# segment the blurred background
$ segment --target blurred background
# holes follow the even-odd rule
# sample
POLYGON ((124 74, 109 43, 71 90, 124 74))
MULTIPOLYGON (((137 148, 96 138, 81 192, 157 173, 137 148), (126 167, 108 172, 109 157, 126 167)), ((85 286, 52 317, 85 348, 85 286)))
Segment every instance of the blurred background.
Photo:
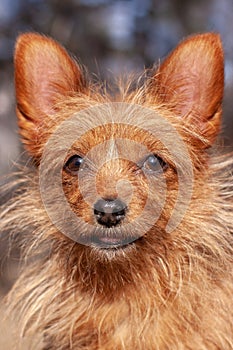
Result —
POLYGON ((220 32, 225 50, 226 78, 224 124, 226 143, 232 145, 233 133, 233 0, 128 0, 123 1, 103 0, 10 0, 0 0, 0 176, 9 172, 12 166, 12 160, 16 160, 21 152, 17 136, 17 127, 14 109, 13 67, 12 63, 15 40, 18 34, 27 31, 35 31, 49 35, 61 42, 68 50, 76 55, 89 71, 103 79, 108 79, 123 72, 141 71, 146 67, 151 67, 159 58, 163 58, 183 37, 192 33, 211 31, 220 32))
MULTIPOLYGON (((0 184, 13 168, 13 161, 18 159, 22 151, 17 134, 17 124, 14 110, 15 106, 14 91, 13 56, 15 41, 18 34, 29 31, 35 31, 51 36, 60 42, 84 64, 93 75, 109 80, 115 75, 133 72, 142 72, 144 68, 151 67, 159 58, 163 59, 170 50, 174 48, 182 38, 193 33, 210 31, 219 32, 222 38, 225 51, 225 79, 226 85, 224 103, 224 133, 225 143, 231 148, 233 144, 233 0, 124 0, 119 1, 105 0, 0 0, 0 184)), ((18 258, 11 257, 9 264, 5 264, 5 255, 7 248, 7 244, 2 244, 0 251, 0 296, 5 293, 10 286, 17 270, 18 258)), ((12 335, 6 332, 6 325, 0 324, 0 349, 12 349, 10 339, 12 335)), ((5 309, 0 309, 2 315, 5 309)), ((22 349, 28 348, 24 345, 22 349)))

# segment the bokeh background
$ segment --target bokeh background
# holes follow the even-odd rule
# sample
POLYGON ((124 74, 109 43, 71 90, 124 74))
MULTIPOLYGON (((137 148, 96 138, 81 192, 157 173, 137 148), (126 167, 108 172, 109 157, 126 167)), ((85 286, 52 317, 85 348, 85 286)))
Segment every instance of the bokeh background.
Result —
POLYGON ((17 136, 17 126, 14 110, 13 59, 14 43, 18 34, 27 31, 35 31, 49 35, 61 42, 68 50, 76 55, 89 71, 103 79, 111 79, 112 76, 133 71, 141 71, 146 67, 151 67, 159 58, 163 58, 184 36, 198 32, 215 31, 221 34, 225 50, 226 78, 224 123, 226 144, 232 144, 233 122, 233 0, 127 0, 123 1, 103 0, 0 0, 0 175, 8 173, 12 166, 12 161, 18 158, 21 150, 17 136))
MULTIPOLYGON (((80 60, 96 78, 111 80, 116 75, 126 74, 132 72, 142 72, 144 68, 151 67, 159 58, 163 59, 170 50, 184 37, 191 34, 209 31, 220 32, 225 50, 225 73, 224 126, 223 132, 226 145, 232 148, 233 144, 233 0, 124 0, 119 1, 105 0, 0 0, 0 184, 13 168, 13 161, 18 160, 22 151, 17 134, 17 126, 15 112, 13 61, 14 46, 16 37, 21 33, 29 31, 36 31, 53 37, 61 43, 80 60)), ((13 253, 10 260, 5 259, 8 244, 1 243, 0 250, 0 298, 9 288, 17 271, 18 261, 17 251, 13 253)), ((0 349, 12 350, 12 334, 7 331, 13 326, 2 324, 0 319, 0 349)), ((23 344, 22 350, 31 348, 23 344)), ((0 314, 4 315, 4 309, 0 308, 0 314)))

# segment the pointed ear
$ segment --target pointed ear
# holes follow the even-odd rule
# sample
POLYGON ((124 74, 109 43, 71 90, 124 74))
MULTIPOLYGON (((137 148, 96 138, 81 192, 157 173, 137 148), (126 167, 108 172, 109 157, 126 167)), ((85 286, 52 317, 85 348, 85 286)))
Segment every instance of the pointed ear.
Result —
POLYGON ((156 94, 161 102, 165 104, 179 116, 188 120, 191 128, 195 129, 205 140, 205 147, 210 146, 214 141, 219 131, 221 123, 221 118, 224 81, 224 64, 223 51, 219 35, 207 33, 191 37, 183 41, 165 60, 157 71, 152 83, 152 93, 156 94))
POLYGON ((82 75, 80 69, 76 63, 60 45, 53 40, 44 36, 33 33, 20 35, 16 43, 15 58, 15 83, 17 106, 17 113, 20 130, 25 145, 30 154, 36 158, 39 152, 41 135, 40 131, 46 123, 46 119, 56 113, 55 106, 59 99, 84 89, 84 84, 82 75))

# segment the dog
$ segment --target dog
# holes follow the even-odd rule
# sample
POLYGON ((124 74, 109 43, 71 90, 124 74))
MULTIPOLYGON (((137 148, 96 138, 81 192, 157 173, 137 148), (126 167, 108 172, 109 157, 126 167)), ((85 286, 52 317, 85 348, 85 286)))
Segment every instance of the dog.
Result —
POLYGON ((23 261, 22 271, 6 299, 8 311, 18 323, 21 335, 42 336, 44 349, 55 350, 133 350, 198 350, 229 350, 233 348, 233 310, 232 247, 233 215, 232 155, 221 155, 216 140, 221 130, 222 103, 224 86, 224 64, 223 51, 219 35, 214 33, 196 34, 185 39, 155 68, 142 74, 141 78, 119 80, 112 93, 104 84, 91 82, 84 70, 67 52, 62 46, 52 39, 36 33, 28 33, 18 36, 15 52, 15 84, 18 122, 21 138, 31 160, 21 167, 16 178, 7 186, 12 195, 1 208, 0 232, 8 232, 11 243, 19 242, 23 261))

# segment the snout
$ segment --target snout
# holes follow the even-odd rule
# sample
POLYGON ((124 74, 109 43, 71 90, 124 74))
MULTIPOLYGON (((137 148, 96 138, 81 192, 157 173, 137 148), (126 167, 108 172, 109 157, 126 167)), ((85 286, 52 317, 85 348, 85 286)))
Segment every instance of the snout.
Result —
POLYGON ((127 207, 127 206, 124 202, 119 199, 106 199, 100 198, 94 205, 94 215, 98 224, 99 224, 108 228, 116 226, 120 224, 124 219, 126 215, 127 207))
POLYGON ((100 226, 99 227, 90 238, 92 244, 99 247, 104 248, 117 248, 129 245, 131 243, 139 238, 137 235, 132 236, 132 233, 123 226, 121 228, 121 225, 126 217, 128 208, 126 204, 122 200, 118 199, 101 198, 95 203, 93 208, 94 214, 96 221, 100 226))

